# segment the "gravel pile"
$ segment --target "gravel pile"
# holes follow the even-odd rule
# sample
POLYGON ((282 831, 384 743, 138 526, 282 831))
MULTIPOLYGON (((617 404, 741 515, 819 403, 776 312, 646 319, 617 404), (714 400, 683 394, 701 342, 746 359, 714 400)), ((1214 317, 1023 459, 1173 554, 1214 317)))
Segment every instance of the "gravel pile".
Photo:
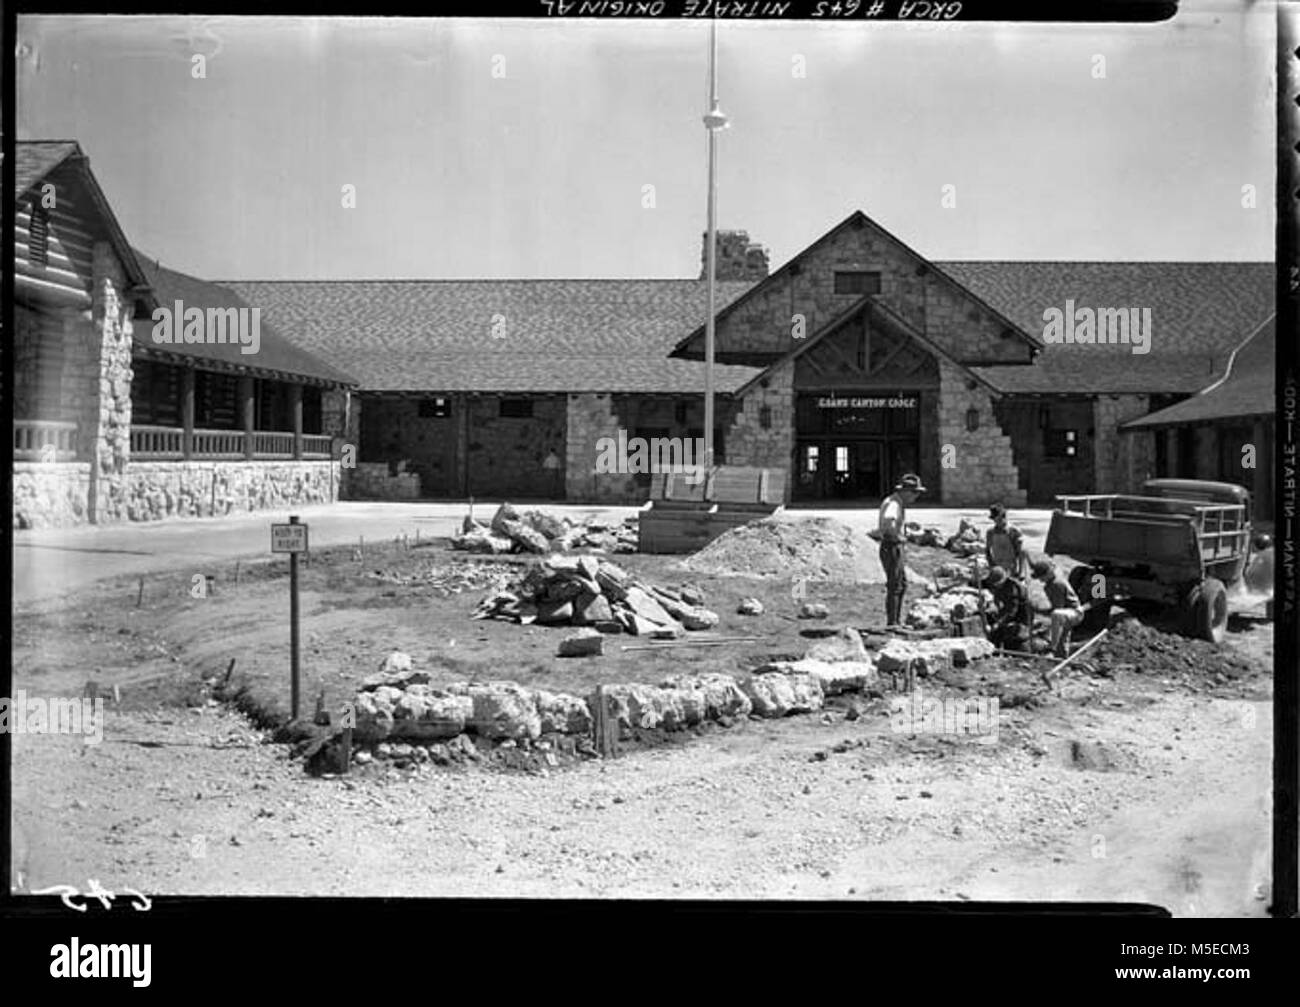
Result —
POLYGON ((855 583, 879 583, 885 580, 878 556, 879 545, 868 537, 840 521, 828 518, 805 518, 797 520, 766 518, 728 531, 683 562, 684 568, 700 573, 724 576, 785 577, 810 580, 855 583))

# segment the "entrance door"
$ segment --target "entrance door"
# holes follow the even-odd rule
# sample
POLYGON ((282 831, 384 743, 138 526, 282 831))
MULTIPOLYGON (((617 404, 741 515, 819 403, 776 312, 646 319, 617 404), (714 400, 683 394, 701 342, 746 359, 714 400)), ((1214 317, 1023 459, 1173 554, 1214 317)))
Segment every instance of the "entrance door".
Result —
POLYGON ((881 495, 882 477, 882 445, 875 441, 833 441, 829 446, 828 456, 831 482, 829 495, 835 499, 876 499, 881 495))
POLYGON ((886 475, 886 486, 890 489, 897 484, 903 475, 909 473, 917 473, 919 452, 917 442, 913 440, 891 440, 888 445, 889 466, 886 475))

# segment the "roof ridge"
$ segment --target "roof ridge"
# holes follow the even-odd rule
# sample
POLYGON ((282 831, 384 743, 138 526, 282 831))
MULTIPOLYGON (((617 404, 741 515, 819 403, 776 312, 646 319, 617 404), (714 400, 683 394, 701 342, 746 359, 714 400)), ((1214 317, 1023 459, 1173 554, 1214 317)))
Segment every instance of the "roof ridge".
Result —
MULTIPOLYGON (((296 279, 292 278, 268 279, 215 279, 209 282, 220 283, 291 283, 298 284, 363 283, 675 283, 704 285, 706 281, 692 278, 632 277, 623 278, 593 277, 538 278, 532 277, 489 278, 481 277, 453 278, 419 278, 409 277, 387 278, 375 278, 296 279)), ((754 280, 717 280, 718 284, 752 284, 760 281, 754 280)))

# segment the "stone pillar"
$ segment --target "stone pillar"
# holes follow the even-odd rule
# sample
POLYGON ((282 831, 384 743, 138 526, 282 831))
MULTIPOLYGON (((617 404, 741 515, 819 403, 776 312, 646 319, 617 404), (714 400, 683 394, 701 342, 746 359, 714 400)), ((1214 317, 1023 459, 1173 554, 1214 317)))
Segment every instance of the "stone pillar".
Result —
POLYGON ((250 461, 254 459, 255 404, 255 379, 251 376, 246 375, 239 378, 238 392, 244 438, 244 451, 245 459, 250 461))
POLYGON ((298 461, 302 456, 303 417, 303 405, 302 384, 294 383, 289 386, 290 407, 293 438, 293 458, 298 461))
POLYGON ((93 246, 90 325, 86 340, 87 394, 78 412, 80 450, 90 465, 88 492, 88 518, 93 523, 123 519, 126 509, 126 472, 130 451, 133 303, 125 296, 126 274, 109 241, 99 241, 93 246))

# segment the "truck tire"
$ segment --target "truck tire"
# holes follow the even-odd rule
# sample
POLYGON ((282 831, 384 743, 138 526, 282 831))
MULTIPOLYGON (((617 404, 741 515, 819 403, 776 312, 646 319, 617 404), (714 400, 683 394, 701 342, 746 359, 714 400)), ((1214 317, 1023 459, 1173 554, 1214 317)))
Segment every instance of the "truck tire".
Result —
POLYGON ((1211 577, 1206 579, 1190 591, 1187 601, 1190 634, 1216 644, 1222 643, 1226 630, 1228 611, 1226 588, 1220 580, 1211 577))
POLYGON ((1109 598, 1093 598, 1092 579, 1096 571, 1091 567, 1080 565, 1072 570, 1067 579, 1084 606, 1084 616, 1077 632, 1090 638, 1108 626, 1111 604, 1109 598))

